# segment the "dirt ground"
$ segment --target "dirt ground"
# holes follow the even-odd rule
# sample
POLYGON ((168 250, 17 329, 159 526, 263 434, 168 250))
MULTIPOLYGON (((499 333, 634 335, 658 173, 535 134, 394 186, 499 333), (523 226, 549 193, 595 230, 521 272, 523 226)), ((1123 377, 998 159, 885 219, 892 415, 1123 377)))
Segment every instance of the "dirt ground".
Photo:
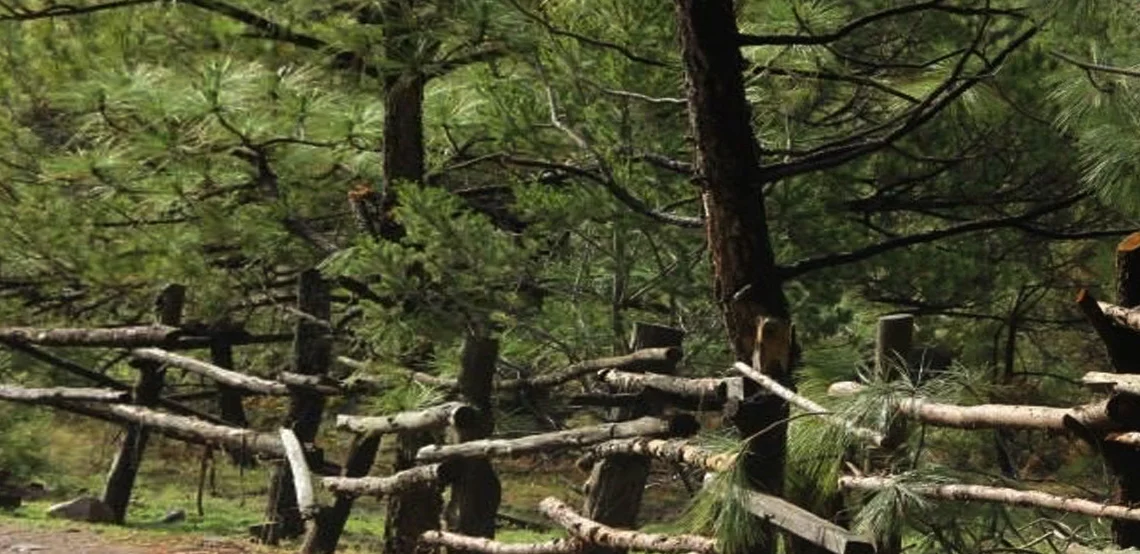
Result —
POLYGON ((148 536, 135 540, 130 537, 109 537, 99 534, 96 530, 79 525, 57 529, 23 529, 8 522, 0 522, 0 554, 236 554, 246 554, 258 551, 253 545, 220 538, 167 538, 148 536))

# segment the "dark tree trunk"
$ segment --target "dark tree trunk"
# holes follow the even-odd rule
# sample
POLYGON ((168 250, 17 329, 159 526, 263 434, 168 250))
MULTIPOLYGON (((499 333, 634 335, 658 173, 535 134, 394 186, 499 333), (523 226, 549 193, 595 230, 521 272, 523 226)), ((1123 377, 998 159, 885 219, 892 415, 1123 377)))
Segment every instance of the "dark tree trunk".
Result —
MULTIPOLYGON (((1106 461, 1117 477, 1117 486, 1114 492, 1114 503, 1130 506, 1140 505, 1140 448, 1110 441, 1101 441, 1106 461)), ((1126 308, 1140 307, 1140 232, 1127 237, 1118 245, 1116 253, 1117 285, 1116 302, 1126 308)), ((1116 371, 1123 373, 1140 373, 1140 337, 1135 332, 1117 327, 1115 331, 1117 348, 1116 371)), ((1112 523, 1114 541, 1119 548, 1140 547, 1140 522, 1114 519, 1112 523)))
MULTIPOLYGON (((298 287, 298 309, 316 319, 297 318, 294 345, 294 372, 304 375, 325 375, 331 366, 331 338, 326 327, 321 323, 329 320, 331 303, 329 287, 317 270, 307 270, 301 274, 298 287)), ((260 540, 272 544, 283 538, 299 537, 305 530, 303 520, 297 506, 291 471, 287 463, 279 463, 273 473, 268 497, 267 524, 257 527, 260 540)), ((290 403, 285 425, 291 429, 302 444, 308 444, 314 441, 321 421, 325 400, 322 394, 295 388, 290 396, 290 403)))
MULTIPOLYGON (((501 484, 488 457, 460 458, 457 468, 456 477, 451 486, 451 496, 446 513, 448 530, 464 535, 491 538, 495 536, 495 520, 501 500, 501 484)), ((492 435, 494 428, 492 394, 499 342, 493 339, 469 336, 464 345, 458 382, 460 395, 465 402, 478 409, 479 415, 471 424, 456 428, 457 439, 462 442, 487 438, 492 435)))
MULTIPOLYGON (((753 358, 760 320, 770 317, 788 320, 789 309, 776 263, 767 225, 759 151, 750 123, 752 114, 745 95, 742 77, 744 62, 739 47, 733 0, 675 0, 688 88, 688 104, 691 126, 697 147, 696 166, 706 214, 706 231, 713 269, 714 295, 722 310, 728 336, 736 360, 747 363, 753 358)), ((749 442, 744 461, 745 475, 751 486, 771 494, 782 495, 786 428, 778 422, 787 417, 787 403, 777 399, 741 405, 733 419, 742 436, 750 437, 765 431, 749 442)), ((770 530, 760 543, 747 549, 751 552, 774 552, 776 547, 770 530)), ((786 386, 791 386, 791 367, 782 367, 780 375, 770 375, 786 386)))
MULTIPOLYGON (((648 479, 651 461, 649 457, 634 455, 617 455, 599 459, 593 467, 589 481, 589 489, 583 510, 585 517, 597 522, 614 527, 635 528, 644 489, 648 479)), ((636 322, 631 347, 634 351, 646 348, 663 347, 681 347, 684 332, 672 328, 636 322)), ((636 408, 618 408, 611 414, 610 421, 618 421, 646 415, 657 415, 663 412, 663 405, 646 405, 636 408)), ((624 554, 625 550, 588 543, 583 550, 583 554, 624 554)), ((638 367, 637 371, 652 371, 656 373, 671 373, 675 368, 676 360, 662 363, 659 367, 638 367)))
MULTIPOLYGON (((356 497, 339 494, 333 506, 321 509, 318 513, 314 523, 308 532, 301 550, 301 554, 331 554, 335 551, 356 497)), ((375 462, 381 441, 381 435, 368 436, 358 435, 353 441, 341 475, 345 477, 359 477, 366 476, 375 462)))
MULTIPOLYGON (((111 509, 117 523, 124 523, 133 487, 149 437, 149 430, 142 425, 126 425, 123 441, 108 476, 102 499, 111 509)), ((134 404, 150 407, 158 403, 164 380, 164 373, 159 363, 148 361, 137 361, 136 366, 140 374, 133 391, 134 404)), ((167 286, 159 295, 156 301, 156 318, 160 324, 173 327, 180 325, 186 290, 184 286, 171 284, 167 286)))
MULTIPOLYGON (((389 500, 385 528, 384 554, 435 554, 437 547, 418 541, 423 532, 440 529, 440 515, 443 508, 443 502, 439 485, 419 485, 414 488, 391 496, 389 500)), ((418 449, 436 441, 431 433, 424 432, 412 432, 399 435, 394 471, 398 472, 416 466, 415 458, 418 449)))

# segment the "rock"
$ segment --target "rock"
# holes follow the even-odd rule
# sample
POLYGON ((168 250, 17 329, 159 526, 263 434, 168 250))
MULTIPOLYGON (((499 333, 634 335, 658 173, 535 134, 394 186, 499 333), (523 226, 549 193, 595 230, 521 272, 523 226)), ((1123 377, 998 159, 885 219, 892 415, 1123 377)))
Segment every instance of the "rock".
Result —
POLYGON ((159 522, 164 524, 168 524, 180 522, 186 520, 186 514, 185 510, 179 509, 169 511, 161 518, 159 522))
POLYGON ((82 496, 73 500, 51 506, 47 512, 49 516, 84 522, 99 523, 111 523, 115 522, 115 516, 111 508, 100 500, 90 496, 82 496))

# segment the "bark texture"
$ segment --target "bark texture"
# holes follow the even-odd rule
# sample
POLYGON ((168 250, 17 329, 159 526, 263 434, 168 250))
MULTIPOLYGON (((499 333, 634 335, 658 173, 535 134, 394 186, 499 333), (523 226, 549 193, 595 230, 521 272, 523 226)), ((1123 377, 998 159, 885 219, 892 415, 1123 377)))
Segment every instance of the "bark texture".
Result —
MULTIPOLYGON (((500 481, 487 457, 472 457, 458 460, 455 477, 451 485, 451 495, 446 511, 447 529, 464 535, 491 538, 495 536, 496 515, 501 502, 502 490, 500 481)), ((461 397, 476 409, 475 417, 464 423, 454 427, 457 440, 463 442, 483 439, 492 435, 494 428, 492 397, 495 369, 498 358, 498 342, 493 339, 476 336, 468 336, 464 344, 461 360, 461 368, 458 380, 461 397)), ((453 554, 465 551, 452 549, 453 554)))
POLYGON ((470 421, 476 418, 475 408, 463 402, 450 402, 420 410, 411 411, 382 416, 360 416, 338 415, 336 422, 336 428, 362 434, 373 435, 413 431, 437 430, 458 422, 460 426, 471 425, 470 421))
MULTIPOLYGON (((354 495, 338 495, 332 506, 320 509, 316 514, 313 523, 307 531, 301 550, 301 554, 331 554, 335 552, 355 500, 354 495)), ((381 441, 381 435, 355 436, 343 468, 342 478, 358 478, 367 475, 375 462, 381 441)))
POLYGON ((643 533, 635 531, 614 528, 586 518, 578 514, 569 506, 554 497, 547 497, 540 503, 539 508, 546 516, 566 529, 572 535, 587 543, 623 550, 631 549, 652 552, 698 553, 705 554, 717 554, 716 541, 710 538, 694 535, 667 535, 643 533))
MULTIPOLYGON (((1117 477, 1117 484, 1113 499, 1115 503, 1128 506, 1140 505, 1140 448, 1120 442, 1104 441, 1101 445, 1107 463, 1117 477)), ((1140 306, 1140 233, 1134 233, 1123 240, 1116 249, 1117 288, 1116 301, 1122 308, 1135 308, 1140 306)), ((1118 373, 1140 373, 1140 335, 1130 326, 1128 330, 1119 330, 1116 339, 1120 355, 1115 368, 1118 373)), ((1114 521, 1112 526, 1115 544, 1122 548, 1140 547, 1140 522, 1120 519, 1114 521)), ((1124 323, 1129 323, 1133 318, 1126 318, 1124 323)))
MULTIPOLYGON (((433 545, 419 542, 419 538, 425 532, 439 529, 443 503, 440 485, 435 481, 423 481, 390 496, 385 527, 385 554, 430 554, 436 550, 433 545)), ((431 434, 421 432, 399 433, 395 467, 397 471, 410 470, 415 467, 417 450, 435 440, 431 434)))
POLYGON ((609 441, 596 446, 577 463, 580 469, 591 467, 597 458, 618 455, 642 455, 704 469, 711 472, 721 472, 730 470, 735 463, 737 457, 732 454, 710 452, 698 446, 679 440, 635 438, 609 441))
POLYGON ((289 389, 284 384, 274 381, 264 379, 217 366, 194 358, 169 352, 156 348, 134 349, 131 353, 133 357, 179 368, 208 378, 232 389, 243 390, 258 394, 277 396, 284 396, 289 394, 289 389))
POLYGON ((28 403, 44 403, 63 400, 91 402, 121 402, 128 401, 130 396, 128 392, 107 389, 58 387, 59 388, 25 388, 13 386, 0 385, 0 399, 28 403))
POLYGON ((560 539, 539 543, 504 543, 481 537, 476 537, 444 531, 426 531, 420 538, 420 542, 446 547, 457 551, 480 552, 486 554, 574 554, 580 551, 582 545, 579 541, 572 539, 560 539))

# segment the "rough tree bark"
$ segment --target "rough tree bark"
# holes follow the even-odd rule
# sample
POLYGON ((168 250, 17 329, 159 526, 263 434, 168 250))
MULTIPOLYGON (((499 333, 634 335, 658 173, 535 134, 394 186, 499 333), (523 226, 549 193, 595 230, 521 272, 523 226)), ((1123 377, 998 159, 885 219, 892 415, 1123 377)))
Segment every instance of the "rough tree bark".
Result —
MULTIPOLYGON (((123 439, 107 479, 102 499, 111 509, 115 516, 115 521, 120 524, 124 522, 133 487, 149 436, 149 430, 143 426, 135 424, 126 427, 123 439)), ((132 393, 135 404, 146 407, 151 407, 158 403, 163 385, 164 375, 160 362, 140 361, 136 364, 140 374, 132 393)), ((157 320, 160 325, 168 327, 176 327, 180 325, 186 290, 182 285, 170 284, 160 293, 155 304, 157 320)))
MULTIPOLYGON (((1140 503, 1140 447, 1114 441, 1103 441, 1101 445, 1106 461, 1117 477, 1117 486, 1114 492, 1114 503, 1132 507, 1140 503)), ((1140 307, 1140 233, 1134 233, 1123 240, 1116 249, 1117 291, 1116 303, 1125 308, 1140 307)), ((1118 349, 1122 354, 1118 360, 1116 371, 1122 373, 1140 373, 1140 336, 1131 330, 1119 329, 1116 335, 1117 344, 1129 346, 1118 349)), ((1140 521, 1117 519, 1112 522, 1114 541, 1121 548, 1140 547, 1140 521)))
MULTIPOLYGON (((318 510, 314 518, 313 525, 308 529, 300 553, 305 554, 332 554, 336 548, 355 500, 353 495, 339 495, 332 506, 318 510)), ((359 435, 354 438, 342 471, 342 476, 348 478, 359 478, 367 475, 375 462, 381 441, 381 434, 359 435)))
MULTIPOLYGON (((675 0, 682 54, 688 86, 687 103, 697 153, 695 163, 706 215, 706 230, 713 271, 714 295, 720 306, 736 362, 751 362, 760 319, 770 317, 787 320, 790 314, 783 288, 783 279, 776 265, 765 209, 759 149, 751 127, 752 112, 745 96, 742 73, 744 62, 739 47, 733 0, 675 0)), ((777 429, 750 443, 744 468, 749 484, 773 494, 781 494, 785 454, 784 433, 777 429)), ((786 404, 777 398, 766 403, 742 405, 733 419, 742 436, 751 436, 771 426, 787 414, 786 404)), ((756 553, 774 552, 776 547, 770 532, 748 551, 756 553)), ((784 373, 777 381, 790 386, 791 367, 784 367, 784 373)))
MULTIPOLYGON (((218 408, 221 419, 230 425, 242 428, 247 428, 249 423, 245 413, 243 402, 243 396, 240 390, 223 384, 218 384, 218 408)), ((233 347, 228 341, 220 339, 210 344, 210 356, 212 364, 219 367, 232 370, 234 366, 233 347)), ((242 452, 230 452, 232 462, 243 467, 253 467, 255 458, 242 452)))
MULTIPOLYGON (((419 542, 419 537, 425 532, 440 529, 440 517, 443 507, 440 483, 424 483, 401 491, 389 498, 388 508, 385 525, 385 554, 432 554, 438 549, 433 545, 419 542)), ((399 433, 394 470, 399 472, 413 468, 416 464, 416 452, 422 447, 434 442, 434 438, 430 433, 420 432, 399 433)))
MULTIPOLYGON (((628 528, 635 528, 643 492, 649 475, 651 459, 643 456, 619 454, 601 459, 593 467, 588 483, 588 493, 583 510, 587 518, 606 525, 628 528)), ((653 347, 672 347, 679 350, 683 340, 684 333, 678 329, 636 322, 630 347, 635 350, 653 347)), ((611 415, 611 420, 620 420, 634 417, 660 414, 664 410, 662 405, 643 405, 636 408, 616 409, 611 415)), ((584 554, 622 554, 626 549, 591 543, 583 546, 584 554)), ((654 369, 655 373, 670 374, 675 368, 676 362, 664 362, 654 369)))
MULTIPOLYGON (((495 534, 495 519, 501 500, 502 491, 501 484, 488 458, 484 456, 459 459, 456 477, 451 486, 451 497, 446 511, 447 529, 451 531, 470 536, 493 538, 495 534)), ((489 338, 468 336, 463 347, 460 373, 458 377, 460 395, 464 401, 478 410, 478 417, 464 425, 456 425, 455 430, 458 442, 463 442, 487 438, 492 435, 494 427, 492 397, 495 368, 498 356, 498 341, 489 338)), ((466 551, 451 549, 452 554, 466 551)))
MULTIPOLYGON (((325 375, 331 365, 331 338, 326 327, 318 322, 329 320, 331 303, 329 287, 317 270, 307 270, 301 274, 298 286, 298 309, 314 318, 298 318, 295 331, 294 350, 294 372, 305 375, 325 375)), ((251 528, 259 539, 273 545, 280 539, 300 536, 305 530, 304 522, 297 507, 291 472, 287 464, 278 464, 271 479, 266 516, 268 523, 251 528)), ((290 392, 290 406, 284 425, 291 429, 302 444, 309 444, 314 441, 320 424, 325 401, 324 396, 310 391, 295 389, 290 392)))

